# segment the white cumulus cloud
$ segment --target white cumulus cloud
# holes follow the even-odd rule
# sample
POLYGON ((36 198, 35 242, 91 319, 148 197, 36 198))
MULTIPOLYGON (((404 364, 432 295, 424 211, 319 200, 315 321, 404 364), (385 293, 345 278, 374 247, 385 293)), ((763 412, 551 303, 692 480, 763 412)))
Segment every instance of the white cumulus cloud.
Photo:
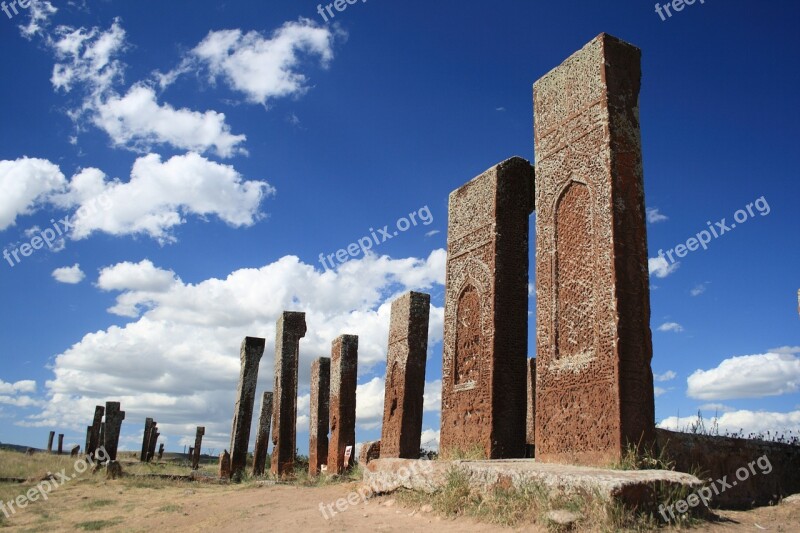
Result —
MULTIPOLYGON (((764 435, 768 432, 772 435, 788 435, 789 430, 796 436, 800 431, 800 410, 785 413, 760 411, 738 410, 723 413, 717 420, 720 435, 742 433, 746 438, 750 435, 764 435)), ((686 417, 670 417, 663 420, 658 424, 659 428, 675 431, 688 431, 699 422, 698 415, 686 417)), ((704 425, 708 431, 714 421, 704 418, 704 425)))
POLYGON ((427 450, 438 451, 440 442, 440 430, 435 430, 430 428, 428 429, 424 429, 421 434, 421 447, 427 450))
POLYGON ((84 238, 97 231, 115 235, 145 234, 163 243, 176 241, 170 230, 186 222, 186 215, 206 216, 214 215, 232 227, 250 226, 260 218, 259 207, 263 199, 273 194, 275 189, 264 181, 247 181, 231 166, 210 161, 195 152, 162 161, 160 155, 152 154, 138 158, 133 165, 129 181, 107 180, 102 172, 94 172, 79 184, 84 188, 99 191, 110 208, 92 210, 75 222, 73 238, 84 238))
POLYGON ((93 119, 94 123, 108 134, 115 145, 123 147, 130 147, 138 151, 147 151, 150 147, 160 144, 168 144, 176 148, 199 152, 211 150, 221 157, 229 157, 245 151, 239 147, 247 138, 244 134, 234 135, 226 121, 225 114, 210 110, 201 113, 187 108, 176 109, 168 104, 159 104, 157 95, 151 87, 140 84, 134 86, 124 95, 111 94, 96 106, 96 113, 93 119))
POLYGON ((14 225, 18 216, 31 214, 47 201, 50 195, 65 188, 67 181, 57 165, 43 159, 23 157, 15 160, 6 160, 0 161, 0 188, 3 192, 0 196, 0 231, 14 225))
POLYGON ((224 114, 211 110, 201 112, 183 108, 177 109, 168 103, 160 103, 155 90, 144 82, 136 82, 123 94, 116 88, 122 83, 125 65, 119 58, 128 46, 126 33, 118 18, 107 31, 96 27, 90 29, 59 26, 54 35, 47 37, 46 41, 55 53, 56 61, 51 78, 53 87, 66 93, 77 91, 80 95, 80 105, 69 114, 76 121, 85 116, 96 126, 107 133, 115 146, 146 152, 156 145, 169 145, 175 148, 200 152, 212 151, 221 157, 228 157, 245 152, 240 146, 246 139, 245 135, 232 134, 224 114))
POLYGON ((81 269, 78 263, 69 267, 63 267, 55 269, 52 273, 53 278, 60 283, 71 284, 78 284, 85 278, 85 274, 81 269))
POLYGON ((45 160, 23 158, 13 161, 0 161, 0 187, 9 192, 0 197, 0 231, 13 224, 18 216, 31 214, 47 205, 63 210, 75 210, 64 230, 73 239, 83 239, 97 231, 116 236, 146 234, 163 244, 177 241, 171 230, 185 223, 188 215, 200 217, 216 216, 231 227, 251 226, 263 216, 260 211, 262 201, 276 192, 266 181, 247 180, 231 166, 214 162, 192 152, 163 161, 157 153, 141 157, 134 162, 129 180, 110 179, 98 168, 83 168, 67 182, 57 165, 45 160))
POLYGON ((679 333, 684 331, 684 327, 675 322, 666 322, 657 327, 658 331, 665 332, 670 332, 679 333))
POLYGON ((734 357, 724 360, 718 367, 708 370, 696 370, 687 380, 688 388, 687 393, 689 397, 704 400, 723 400, 739 398, 756 398, 794 393, 800 390, 800 358, 791 354, 767 353, 734 357))
MULTIPOLYGON (((127 414, 123 432, 140 434, 145 417, 155 417, 164 434, 180 439, 194 434, 196 425, 206 425, 209 448, 227 448, 239 366, 239 346, 245 335, 268 338, 260 367, 259 390, 273 390, 275 322, 284 310, 305 311, 308 332, 300 342, 300 390, 309 390, 311 362, 316 358, 330 355, 331 340, 344 333, 359 334, 359 374, 368 374, 370 369, 385 362, 391 301, 408 290, 440 290, 444 283, 446 251, 438 249, 424 259, 379 257, 371 253, 342 265, 335 271, 324 272, 289 255, 262 267, 236 270, 223 279, 210 279, 193 284, 183 283, 178 274, 147 261, 122 263, 102 269, 98 288, 120 291, 116 311, 128 306, 130 321, 88 333, 55 357, 52 377, 46 384, 47 402, 40 412, 25 419, 21 424, 38 427, 60 426, 83 430, 95 406, 110 400, 120 401, 127 414)), ((383 376, 359 385, 358 428, 378 421, 382 418, 383 376)), ((443 308, 431 307, 429 345, 442 341, 443 308)), ((297 426, 307 432, 307 421, 297 426)), ((302 408, 297 414, 307 416, 302 408)))
POLYGON ((46 404, 40 400, 29 395, 36 393, 37 389, 37 385, 35 381, 31 380, 23 380, 12 383, 7 383, 0 379, 0 404, 9 405, 20 408, 35 407, 42 407, 46 404))
POLYGON ((287 22, 269 37, 255 31, 244 33, 240 29, 212 31, 192 50, 190 57, 175 72, 162 76, 162 83, 168 84, 179 74, 193 69, 192 65, 196 63, 207 68, 209 79, 213 82, 220 78, 235 91, 243 93, 249 102, 267 105, 271 99, 304 94, 308 89, 308 77, 298 70, 303 56, 318 57, 323 67, 333 59, 333 42, 336 35, 328 28, 319 26, 309 19, 302 18, 295 22, 287 22))

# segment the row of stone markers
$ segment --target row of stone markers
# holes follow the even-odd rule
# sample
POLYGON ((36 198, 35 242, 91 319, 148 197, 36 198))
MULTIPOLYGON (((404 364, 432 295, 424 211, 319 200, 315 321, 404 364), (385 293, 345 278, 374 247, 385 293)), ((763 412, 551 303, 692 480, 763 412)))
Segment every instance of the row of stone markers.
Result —
MULTIPOLYGON (((392 303, 388 345, 382 439, 379 443, 367 443, 361 450, 368 450, 364 462, 378 457, 419 459, 422 422, 430 306, 430 295, 411 291, 392 303)), ((357 370, 357 337, 344 336, 334 341, 331 358, 320 358, 311 364, 311 398, 309 458, 309 475, 316 476, 325 468, 328 473, 340 474, 344 471, 346 446, 355 441, 355 409, 357 370)))
MULTIPOLYGON (((84 448, 85 454, 93 458, 98 455, 97 452, 100 448, 104 448, 109 462, 116 462, 121 428, 122 423, 125 418, 125 412, 120 410, 120 402, 106 402, 105 406, 96 406, 92 425, 87 427, 86 443, 84 448)), ((139 458, 141 462, 149 462, 156 458, 161 461, 164 453, 164 446, 162 442, 156 451, 160 434, 157 422, 150 418, 146 418, 141 450, 139 458)), ((197 427, 195 446, 189 450, 192 469, 199 469, 200 452, 205 431, 205 427, 197 427)), ((48 440, 48 452, 52 452, 52 448, 55 432, 51 431, 48 440)), ((58 454, 62 453, 63 440, 64 434, 59 434, 58 454)), ((81 447, 77 446, 72 450, 72 455, 77 455, 81 447)))
POLYGON ((120 402, 106 402, 105 406, 96 406, 92 425, 87 426, 86 443, 84 449, 84 453, 92 458, 99 454, 96 453, 100 448, 104 449, 109 461, 116 461, 122 422, 125 418, 125 412, 120 410, 120 402))
MULTIPOLYGON (((312 391, 317 407, 325 405, 323 414, 312 406, 312 440, 311 461, 313 472, 318 473, 322 464, 327 464, 329 473, 342 474, 347 466, 346 448, 355 446, 355 421, 358 345, 358 336, 343 335, 332 341, 332 357, 313 362, 316 375, 312 391), (318 401, 320 383, 324 384, 322 395, 324 402, 318 401), (321 455, 317 441, 324 447, 321 455), (331 436, 329 445, 328 431, 329 427, 331 436)), ((278 478, 293 475, 295 462, 299 355, 299 342, 306 334, 305 312, 283 312, 276 325, 274 390, 263 394, 253 462, 253 476, 264 475, 271 429, 273 447, 269 471, 278 478)), ((245 470, 260 362, 266 343, 264 338, 246 337, 242 343, 240 353, 240 372, 231 435, 230 454, 226 449, 220 456, 219 477, 233 477, 245 470)))
POLYGON ((324 464, 327 474, 339 475, 343 474, 351 461, 346 452, 349 446, 351 454, 355 444, 356 398, 358 352, 358 337, 353 335, 343 335, 332 341, 331 358, 320 358, 312 363, 312 377, 309 455, 309 475, 316 476, 321 472, 324 464))
MULTIPOLYGON (((53 454, 53 446, 55 435, 55 431, 50 431, 48 439, 47 452, 53 454)), ((58 434, 58 440, 57 455, 63 455, 63 448, 64 434, 58 434)))

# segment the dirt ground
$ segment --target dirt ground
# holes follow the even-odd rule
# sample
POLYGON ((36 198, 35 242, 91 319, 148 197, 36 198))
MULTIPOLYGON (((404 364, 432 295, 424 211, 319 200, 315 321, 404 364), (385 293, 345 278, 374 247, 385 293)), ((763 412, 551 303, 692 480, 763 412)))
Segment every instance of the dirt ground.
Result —
MULTIPOLYGON (((403 507, 390 496, 374 498, 365 504, 359 501, 342 512, 336 511, 335 502, 358 488, 356 483, 310 487, 283 485, 251 486, 233 485, 226 486, 146 480, 139 482, 76 479, 51 493, 48 500, 33 502, 2 522, 2 527, 9 531, 74 531, 78 530, 129 531, 290 531, 407 532, 514 531, 510 529, 480 523, 464 518, 452 520, 419 509, 403 507), (331 516, 330 510, 326 508, 327 519, 320 510, 320 504, 330 504, 337 515, 331 516)), ((721 512, 722 522, 698 527, 694 531, 729 532, 763 531, 800 532, 800 498, 777 506, 757 509, 747 512, 721 512)), ((530 526, 515 531, 547 531, 542 527, 530 526)))

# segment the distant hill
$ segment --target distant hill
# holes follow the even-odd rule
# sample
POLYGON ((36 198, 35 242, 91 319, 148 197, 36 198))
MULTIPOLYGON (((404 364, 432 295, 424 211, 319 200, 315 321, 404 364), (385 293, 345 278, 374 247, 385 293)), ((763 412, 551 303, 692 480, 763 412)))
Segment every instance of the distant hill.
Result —
MULTIPOLYGON (((5 443, 0 442, 0 450, 5 450, 14 451, 22 453, 26 452, 30 447, 28 446, 23 446, 5 443)), ((43 452, 43 450, 36 448, 31 448, 38 452, 43 452)))

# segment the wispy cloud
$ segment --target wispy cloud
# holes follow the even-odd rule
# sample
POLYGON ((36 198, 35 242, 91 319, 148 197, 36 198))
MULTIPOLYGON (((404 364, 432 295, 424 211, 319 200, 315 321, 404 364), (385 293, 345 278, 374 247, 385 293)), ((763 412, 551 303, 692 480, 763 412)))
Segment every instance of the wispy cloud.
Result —
POLYGON ((670 332, 679 333, 684 331, 684 327, 675 322, 665 322, 658 327, 658 331, 665 332, 670 332))
POLYGON ((670 218, 660 212, 659 209, 654 207, 655 208, 646 208, 646 214, 647 222, 653 224, 666 221, 670 218))
POLYGON ((676 262, 671 264, 663 257, 648 258, 648 266, 650 275, 659 278, 665 278, 676 271, 680 267, 680 262, 676 262))
POLYGON ((707 287, 707 283, 701 283, 692 288, 690 291, 691 296, 695 297, 700 295, 706 292, 707 287))
POLYGON ((677 375, 673 370, 669 370, 661 374, 654 374, 654 380, 657 382, 665 382, 670 381, 676 378, 677 375))

